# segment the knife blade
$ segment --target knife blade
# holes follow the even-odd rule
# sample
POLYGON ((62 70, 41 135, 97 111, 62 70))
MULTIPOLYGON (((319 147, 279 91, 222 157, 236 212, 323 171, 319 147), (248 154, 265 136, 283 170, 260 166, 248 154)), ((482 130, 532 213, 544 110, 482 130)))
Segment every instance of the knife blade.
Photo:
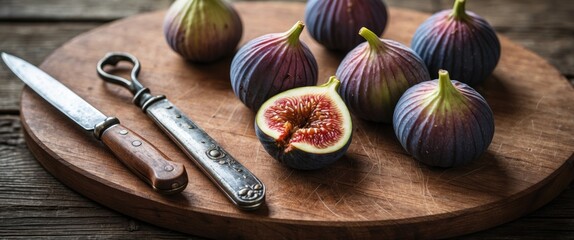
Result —
POLYGON ((238 161, 200 127, 173 104, 162 95, 154 96, 150 94, 150 90, 146 88, 136 79, 140 69, 140 63, 132 54, 111 52, 102 58, 97 65, 97 71, 101 78, 105 81, 125 87, 134 95, 133 103, 142 109, 183 151, 210 179, 226 196, 229 200, 242 210, 256 210, 264 203, 266 189, 262 181, 238 161), (133 64, 130 80, 105 72, 104 67, 108 65, 116 66, 121 61, 127 61, 133 64))
POLYGON ((124 165, 158 192, 162 194, 172 194, 180 192, 187 186, 188 178, 183 164, 172 161, 154 146, 135 132, 122 125, 116 117, 109 117, 105 115, 61 83, 40 69, 22 59, 6 53, 2 53, 1 57, 11 71, 30 88, 57 109, 82 128, 93 133, 96 138, 104 143, 124 165))

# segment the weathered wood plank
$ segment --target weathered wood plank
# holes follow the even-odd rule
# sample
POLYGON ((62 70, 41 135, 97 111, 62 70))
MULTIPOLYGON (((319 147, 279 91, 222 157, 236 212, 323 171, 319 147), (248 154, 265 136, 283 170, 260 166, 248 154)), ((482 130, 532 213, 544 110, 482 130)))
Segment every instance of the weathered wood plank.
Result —
POLYGON ((84 0, 80 1, 72 0, 43 1, 33 0, 0 0, 0 20, 39 21, 58 21, 62 20, 71 21, 108 21, 143 12, 152 11, 168 7, 173 0, 84 0))
MULTIPOLYGON (((170 5, 173 0, 84 0, 80 1, 70 0, 52 0, 48 1, 26 0, 0 0, 0 20, 36 20, 43 21, 64 20, 71 21, 84 20, 108 21, 144 12, 165 9, 170 5)), ((574 1, 554 0, 543 1, 533 0, 509 1, 487 0, 480 1, 469 1, 466 8, 487 18, 493 25, 517 28, 548 28, 572 30, 574 26, 562 20, 568 18, 574 7, 574 1)), ((385 0, 387 6, 408 8, 429 13, 452 7, 452 0, 432 0, 428 1, 410 0, 385 0)), ((305 0, 290 0, 294 2, 305 2, 305 0)), ((233 1, 250 1, 248 0, 229 0, 233 1)))
MULTIPOLYGON (((108 21, 144 12, 168 8, 173 0, 84 0, 80 1, 68 0, 52 0, 48 1, 26 0, 0 0, 0 20, 63 20, 72 21, 77 20, 108 21)), ((573 30, 574 26, 565 21, 574 7, 574 1, 554 0, 544 1, 532 0, 510 1, 484 0, 480 1, 469 1, 466 8, 487 18, 493 25, 519 27, 547 27, 573 30)), ((428 1, 410 0, 385 0, 387 6, 408 8, 429 13, 452 7, 452 0, 432 0, 428 1)), ((294 2, 305 2, 305 0, 290 0, 294 2)), ((233 1, 249 1, 247 0, 229 0, 233 1)))
MULTIPOLYGON (((101 23, 0 23, 0 36, 2 36, 0 43, 0 51, 4 51, 21 57, 35 64, 39 65, 47 55, 67 41, 77 35, 100 25, 101 23)), ((24 84, 12 74, 3 62, 0 66, 0 112, 16 112, 19 108, 19 95, 24 84)))

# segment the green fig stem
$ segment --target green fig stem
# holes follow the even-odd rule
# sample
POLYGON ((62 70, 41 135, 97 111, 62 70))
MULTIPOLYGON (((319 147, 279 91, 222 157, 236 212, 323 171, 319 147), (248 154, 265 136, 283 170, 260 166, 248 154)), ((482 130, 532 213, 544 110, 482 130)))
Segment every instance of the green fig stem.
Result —
POLYGON ((381 40, 378 35, 375 34, 375 33, 368 29, 364 27, 362 27, 359 32, 359 35, 363 37, 369 44, 372 50, 380 49, 384 49, 385 47, 384 43, 381 40))
POLYGON ((465 6, 466 0, 455 0, 455 1, 451 15, 453 18, 459 20, 464 19, 468 16, 467 15, 465 11, 465 6))
POLYGON ((300 40, 299 39, 300 35, 302 32, 305 26, 302 21, 298 21, 291 29, 286 32, 287 40, 287 42, 291 45, 295 45, 299 44, 300 40))
POLYGON ((459 95, 461 94, 454 86, 451 81, 448 71, 440 69, 438 75, 439 73, 438 86, 438 97, 445 99, 451 98, 453 96, 459 95))
POLYGON ((335 77, 337 76, 331 76, 327 82, 319 86, 322 87, 326 87, 335 91, 337 91, 340 85, 340 81, 335 77))

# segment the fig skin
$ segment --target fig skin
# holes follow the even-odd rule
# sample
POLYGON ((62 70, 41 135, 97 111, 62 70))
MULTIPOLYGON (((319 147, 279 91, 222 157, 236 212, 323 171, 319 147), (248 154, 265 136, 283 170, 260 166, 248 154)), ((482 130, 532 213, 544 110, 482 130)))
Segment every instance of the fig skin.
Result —
POLYGON ((387 24, 388 15, 386 6, 382 0, 309 0, 306 5, 305 14, 305 22, 308 27, 308 31, 312 37, 319 43, 328 49, 336 51, 348 52, 365 40, 356 34, 362 27, 366 27, 380 36, 383 34, 387 24))
POLYGON ((224 0, 176 0, 167 11, 163 24, 163 30, 166 41, 173 50, 185 59, 191 62, 202 63, 214 62, 232 54, 235 50, 243 34, 243 25, 239 15, 233 6, 224 0))
POLYGON ((295 88, 281 93, 271 98, 262 105, 255 118, 255 133, 265 149, 273 158, 291 168, 302 170, 313 170, 323 168, 333 163, 342 157, 349 148, 352 138, 352 122, 350 114, 345 104, 338 94, 337 89, 340 83, 333 75, 326 84, 319 86, 311 86, 295 88), (323 108, 311 105, 309 111, 301 110, 300 106, 306 105, 310 102, 300 100, 310 95, 326 106, 334 106, 323 108), (290 111, 294 116, 281 115, 285 110, 290 111), (282 101, 292 101, 292 104, 278 104, 282 101), (316 144, 308 144, 309 141, 320 141, 316 144), (334 109, 335 111, 324 112, 329 109, 334 109), (302 138, 311 140, 301 142, 302 138), (288 106, 278 108, 276 106, 288 106), (272 114, 273 119, 269 119, 272 114))
POLYGON ((447 71, 441 70, 437 79, 420 83, 408 89, 400 99, 395 109, 393 123, 395 133, 399 141, 405 150, 416 159, 430 166, 445 167, 453 167, 467 164, 479 158, 490 144, 494 135, 494 120, 492 111, 486 101, 481 95, 468 85, 455 80, 451 81, 447 71))
POLYGON ((318 78, 318 66, 315 58, 306 44, 299 39, 300 35, 304 28, 304 24, 299 21, 289 30, 283 33, 272 33, 261 36, 250 41, 241 47, 233 59, 231 65, 230 74, 231 86, 236 96, 249 108, 256 112, 264 102, 271 97, 279 93, 293 88, 305 86, 313 86, 317 84, 318 78))
POLYGON ((472 86, 475 86, 485 81, 493 72, 499 60, 501 53, 501 48, 500 43, 495 31, 485 19, 478 15, 469 11, 465 11, 465 0, 456 0, 452 10, 444 10, 434 14, 419 26, 412 39, 411 47, 424 60, 433 79, 437 78, 437 74, 440 69, 448 70, 451 77, 472 86))
POLYGON ((429 74, 423 61, 416 53, 406 46, 393 40, 381 39, 374 33, 366 28, 361 28, 359 35, 363 36, 367 41, 359 45, 346 55, 338 67, 336 75, 341 81, 339 92, 351 112, 356 116, 362 119, 376 122, 391 123, 395 106, 402 94, 410 87, 420 82, 430 80, 429 74))

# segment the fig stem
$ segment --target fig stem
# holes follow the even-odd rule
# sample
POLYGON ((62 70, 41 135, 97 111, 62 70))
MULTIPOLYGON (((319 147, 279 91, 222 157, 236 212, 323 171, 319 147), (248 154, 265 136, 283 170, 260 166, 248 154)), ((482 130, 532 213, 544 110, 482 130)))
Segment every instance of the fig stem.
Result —
POLYGON ((327 87, 335 91, 337 91, 340 85, 340 81, 335 77, 337 76, 331 76, 328 81, 324 84, 321 85, 321 87, 327 87))
POLYGON ((451 15, 454 19, 460 20, 463 19, 467 17, 467 15, 465 11, 465 6, 466 0, 455 0, 455 1, 451 15))
POLYGON ((369 44, 373 50, 377 49, 379 48, 384 49, 385 47, 384 43, 382 42, 378 35, 375 34, 375 33, 368 29, 364 27, 362 27, 359 31, 359 35, 363 37, 369 44))
POLYGON ((442 98, 448 98, 453 95, 460 94, 456 88, 454 86, 451 81, 448 71, 440 69, 438 75, 439 75, 438 86, 438 96, 442 98))
POLYGON ((300 43, 299 38, 305 26, 302 21, 297 21, 293 27, 289 30, 286 33, 287 38, 287 42, 291 45, 296 45, 300 43))

